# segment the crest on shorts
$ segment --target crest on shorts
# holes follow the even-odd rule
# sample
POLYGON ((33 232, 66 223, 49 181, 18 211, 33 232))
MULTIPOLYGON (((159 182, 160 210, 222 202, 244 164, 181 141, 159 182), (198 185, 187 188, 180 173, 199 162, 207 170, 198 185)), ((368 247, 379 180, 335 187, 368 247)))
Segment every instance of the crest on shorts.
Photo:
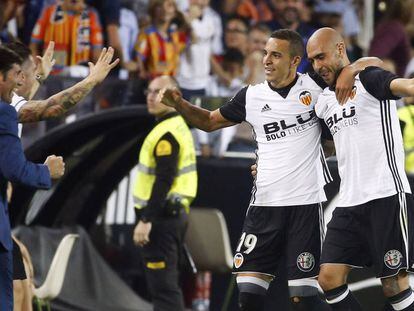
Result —
POLYGON ((396 269, 400 267, 402 263, 402 257, 403 257, 400 251, 393 249, 395 250, 390 250, 385 254, 384 258, 384 262, 387 267, 391 269, 396 269))
POLYGON ((312 96, 310 92, 308 91, 304 91, 300 93, 299 98, 300 102, 305 105, 308 106, 311 104, 312 100, 312 96))
POLYGON ((304 272, 308 272, 312 270, 314 268, 315 264, 315 259, 313 255, 311 253, 307 252, 302 252, 297 258, 297 265, 300 270, 304 272))
POLYGON ((243 263, 244 259, 243 255, 240 253, 236 253, 234 257, 234 264, 235 268, 239 268, 243 263))
POLYGON ((353 86, 350 96, 351 101, 353 98, 354 100, 354 98, 356 94, 357 89, 356 86, 353 86))

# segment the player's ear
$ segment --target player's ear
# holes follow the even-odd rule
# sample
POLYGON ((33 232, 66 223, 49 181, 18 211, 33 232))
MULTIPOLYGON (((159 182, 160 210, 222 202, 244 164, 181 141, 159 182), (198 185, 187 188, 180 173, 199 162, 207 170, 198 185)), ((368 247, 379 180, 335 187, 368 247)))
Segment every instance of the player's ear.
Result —
POLYGON ((300 63, 302 58, 299 56, 293 56, 292 61, 291 59, 291 63, 292 65, 297 67, 297 65, 298 67, 300 63))
POLYGON ((341 56, 344 55, 346 52, 346 48, 344 42, 341 42, 337 43, 337 50, 340 56, 341 54, 341 56))

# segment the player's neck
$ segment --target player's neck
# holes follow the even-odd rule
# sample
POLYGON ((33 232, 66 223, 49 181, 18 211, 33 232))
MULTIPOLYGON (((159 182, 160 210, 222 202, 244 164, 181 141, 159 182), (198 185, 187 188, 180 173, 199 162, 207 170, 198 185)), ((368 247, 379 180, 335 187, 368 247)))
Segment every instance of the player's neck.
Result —
POLYGON ((292 72, 290 72, 288 76, 284 79, 279 81, 269 81, 270 84, 272 88, 278 89, 283 88, 289 85, 295 80, 297 75, 296 71, 292 72))

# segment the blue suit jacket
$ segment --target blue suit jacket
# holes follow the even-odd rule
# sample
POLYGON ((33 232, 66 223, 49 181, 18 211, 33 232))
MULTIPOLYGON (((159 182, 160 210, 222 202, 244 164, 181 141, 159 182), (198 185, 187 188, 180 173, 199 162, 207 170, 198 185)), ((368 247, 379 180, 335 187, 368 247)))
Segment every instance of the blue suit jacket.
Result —
POLYGON ((11 234, 7 201, 7 182, 9 181, 23 184, 31 187, 47 189, 51 187, 51 180, 49 171, 46 165, 32 163, 26 160, 18 133, 18 125, 17 114, 14 108, 8 104, 0 101, 0 243, 8 250, 12 249, 12 245, 11 234))

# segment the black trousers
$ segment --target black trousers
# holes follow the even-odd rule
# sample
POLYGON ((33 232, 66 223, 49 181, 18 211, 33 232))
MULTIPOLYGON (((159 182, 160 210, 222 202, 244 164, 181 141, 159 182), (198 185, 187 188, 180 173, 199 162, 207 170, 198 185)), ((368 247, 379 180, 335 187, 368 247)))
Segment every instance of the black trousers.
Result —
POLYGON ((183 212, 179 216, 165 218, 161 220, 153 222, 149 243, 143 247, 141 252, 144 263, 145 274, 150 293, 151 293, 154 307, 154 311, 182 311, 185 309, 182 291, 179 285, 179 265, 181 257, 185 232, 187 228, 188 219, 188 215, 183 212))

